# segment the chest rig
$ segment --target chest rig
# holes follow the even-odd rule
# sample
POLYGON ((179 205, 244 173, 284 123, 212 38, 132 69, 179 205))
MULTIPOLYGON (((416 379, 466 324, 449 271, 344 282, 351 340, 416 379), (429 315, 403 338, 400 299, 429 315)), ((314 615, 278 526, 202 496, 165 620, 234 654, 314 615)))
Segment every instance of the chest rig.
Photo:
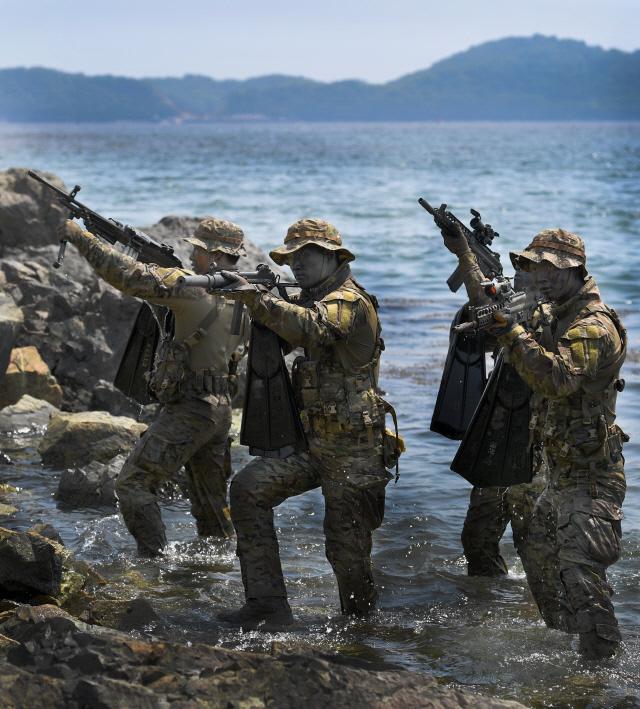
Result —
MULTIPOLYGON (((598 370, 596 376, 590 379, 584 378, 578 391, 563 399, 546 400, 545 405, 537 409, 543 417, 541 432, 543 446, 552 461, 555 472, 574 482, 586 481, 592 498, 598 497, 598 478, 609 466, 622 461, 622 446, 629 438, 615 422, 617 393, 624 389, 624 380, 619 378, 619 373, 626 356, 627 341, 626 332, 615 311, 609 308, 599 300, 582 306, 572 320, 573 324, 589 315, 602 314, 611 321, 620 338, 620 349, 608 365, 598 370)), ((558 352, 558 343, 565 328, 559 328, 554 337, 554 351, 558 352)))
POLYGON ((156 354, 154 367, 149 380, 149 386, 160 403, 166 404, 174 402, 185 396, 228 395, 228 377, 209 369, 193 369, 190 364, 190 352, 205 336, 220 314, 220 307, 213 307, 207 314, 191 334, 181 340, 175 339, 173 321, 168 319, 158 323, 160 327, 161 336, 156 354))

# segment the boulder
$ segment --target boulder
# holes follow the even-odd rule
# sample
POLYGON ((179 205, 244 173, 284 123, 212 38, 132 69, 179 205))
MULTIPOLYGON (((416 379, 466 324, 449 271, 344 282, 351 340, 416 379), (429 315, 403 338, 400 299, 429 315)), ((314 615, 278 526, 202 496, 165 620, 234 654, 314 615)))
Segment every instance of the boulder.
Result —
POLYGON ((44 432, 48 425, 50 417, 53 412, 58 412, 57 408, 48 402, 28 395, 23 395, 18 402, 0 410, 0 437, 12 437, 16 435, 21 436, 44 432))
POLYGON ((10 360, 4 376, 0 393, 0 408, 17 403, 24 394, 46 401, 59 408, 62 404, 63 396, 62 390, 35 346, 18 347, 11 351, 10 360))
POLYGON ((54 596, 60 592, 64 554, 64 548, 58 543, 33 531, 18 532, 0 528, 0 596, 19 597, 28 597, 41 594, 54 596))
POLYGON ((113 416, 106 412, 57 413, 52 416, 45 436, 40 443, 38 450, 44 464, 53 467, 61 467, 82 466, 94 461, 106 463, 119 454, 129 452, 147 428, 146 424, 140 423, 130 418, 113 416))
POLYGON ((20 329, 23 323, 23 315, 21 309, 17 307, 13 299, 10 294, 0 291, 0 383, 9 365, 10 355, 20 329))
MULTIPOLYGON (((5 249, 13 247, 38 246, 50 243, 54 240, 56 227, 66 218, 67 213, 49 190, 32 178, 28 177, 26 168, 13 168, 0 173, 0 256, 4 255, 5 249)), ((59 188, 65 189, 64 183, 56 175, 44 172, 40 174, 59 188)))
POLYGON ((63 506, 71 508, 82 507, 108 507, 115 508, 117 503, 115 492, 115 481, 126 459, 124 455, 118 455, 105 464, 95 461, 82 467, 75 467, 64 470, 61 476, 56 496, 57 501, 63 506))

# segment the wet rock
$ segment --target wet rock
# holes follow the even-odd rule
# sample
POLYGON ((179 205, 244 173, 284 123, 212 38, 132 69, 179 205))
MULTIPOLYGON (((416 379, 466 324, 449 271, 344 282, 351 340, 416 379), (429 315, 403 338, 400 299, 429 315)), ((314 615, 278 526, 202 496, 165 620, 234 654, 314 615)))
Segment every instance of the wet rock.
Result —
POLYGON ((0 528, 0 596, 17 597, 26 597, 42 594, 54 596, 60 591, 64 553, 63 547, 54 541, 34 532, 18 532, 0 528))
MULTIPOLYGON (((138 640, 118 631, 88 625, 51 606, 20 608, 7 614, 0 624, 0 633, 13 642, 6 654, 6 660, 0 659, 0 676, 9 676, 22 683, 24 675, 32 676, 37 687, 44 677, 52 684, 45 695, 47 709, 67 706, 118 707, 251 707, 308 708, 359 707, 430 707, 434 709, 456 709, 460 707, 486 707, 490 709, 515 709, 523 707, 519 703, 474 695, 463 690, 441 686, 435 678, 401 670, 375 670, 349 658, 308 651, 268 654, 230 650, 208 646, 138 640)), ((0 680, 0 704, 6 705, 12 685, 0 680)))
POLYGON ((0 518, 10 517, 17 513, 18 509, 12 505, 0 502, 0 518))
POLYGON ((19 331, 23 323, 23 315, 21 309, 17 307, 12 297, 7 293, 0 291, 0 381, 2 381, 3 375, 6 371, 8 366, 12 349, 19 331))
POLYGON ((25 395, 17 403, 0 410, 0 440, 3 447, 14 449, 21 446, 21 441, 42 436, 46 430, 51 414, 59 410, 48 402, 25 395))
POLYGON ((29 531, 33 532, 54 541, 59 545, 64 546, 64 543, 59 533, 56 528, 52 525, 47 523, 36 523, 29 531))
POLYGON ((130 451, 148 426, 130 418, 113 416, 106 412, 94 412, 64 413, 60 412, 52 416, 46 433, 39 446, 39 452, 45 465, 56 467, 82 466, 94 461, 106 463, 117 455, 130 451))
POLYGON ((47 401, 57 408, 61 406, 63 398, 62 390, 35 346, 28 346, 12 349, 10 356, 10 360, 3 379, 0 394, 0 408, 17 403, 25 395, 47 401))
POLYGON ((115 493, 115 481, 126 459, 122 454, 105 463, 95 461, 82 467, 75 467, 64 470, 61 476, 56 496, 57 500, 65 507, 107 507, 116 508, 117 500, 115 493))
MULTIPOLYGON (((52 242, 52 237, 57 227, 66 217, 66 213, 62 206, 51 198, 51 193, 42 185, 28 176, 26 168, 13 168, 0 173, 0 256, 6 248, 43 245, 52 242)), ((64 183, 57 176, 50 173, 39 173, 57 187, 65 189, 64 183)))
POLYGON ((160 620, 149 601, 143 598, 138 598, 130 601, 119 599, 96 599, 91 602, 88 615, 92 623, 127 632, 134 630, 143 630, 160 620))

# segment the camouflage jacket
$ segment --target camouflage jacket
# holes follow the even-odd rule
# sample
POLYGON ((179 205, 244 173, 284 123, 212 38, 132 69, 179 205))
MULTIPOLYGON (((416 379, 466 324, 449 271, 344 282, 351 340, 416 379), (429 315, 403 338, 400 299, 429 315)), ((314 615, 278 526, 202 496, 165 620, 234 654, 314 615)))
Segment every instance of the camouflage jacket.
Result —
POLYGON ((312 290, 303 291, 294 302, 288 302, 270 293, 256 294, 247 302, 252 318, 268 327, 293 346, 305 348, 305 356, 297 359, 294 365, 293 383, 299 402, 303 423, 308 432, 324 437, 334 434, 380 430, 384 421, 384 405, 377 393, 377 385, 380 353, 383 348, 377 311, 377 302, 353 279, 346 263, 322 285, 312 290))
POLYGON ((569 301, 553 308, 551 327, 553 339, 550 350, 538 343, 536 336, 518 324, 498 339, 508 352, 510 362, 534 392, 531 428, 538 431, 551 468, 562 469, 565 475, 579 476, 584 473, 592 482, 598 472, 606 471, 612 463, 620 462, 623 434, 615 422, 616 395, 620 387, 619 372, 626 353, 626 335, 617 315, 603 303, 594 280, 589 277, 580 291, 569 301))
POLYGON ((101 241, 89 232, 83 232, 82 236, 73 240, 75 245, 99 276, 121 292, 142 299, 152 304, 169 308, 175 314, 175 331, 172 337, 168 336, 158 349, 156 371, 165 364, 170 364, 166 374, 170 378, 187 378, 195 384, 193 393, 197 394, 199 389, 210 392, 215 386, 215 378, 228 377, 230 361, 240 346, 248 341, 248 318, 244 317, 240 335, 232 335, 230 331, 235 304, 223 297, 206 294, 198 289, 181 289, 177 287, 177 279, 182 275, 192 275, 191 271, 141 263, 101 241), (193 337, 213 307, 217 314, 201 336, 193 337))

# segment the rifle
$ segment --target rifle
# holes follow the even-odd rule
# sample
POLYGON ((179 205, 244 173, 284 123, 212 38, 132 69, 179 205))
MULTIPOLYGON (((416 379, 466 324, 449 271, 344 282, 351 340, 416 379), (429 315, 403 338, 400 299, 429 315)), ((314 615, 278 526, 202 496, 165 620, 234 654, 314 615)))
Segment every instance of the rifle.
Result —
MULTIPOLYGON (((119 243, 124 245, 126 254, 143 263, 152 263, 167 267, 181 267, 182 263, 179 258, 175 255, 172 247, 158 242, 143 232, 135 228, 121 223, 111 218, 106 218, 95 212, 77 200, 76 195, 82 188, 77 184, 68 194, 60 189, 30 169, 28 175, 42 184, 56 195, 58 201, 70 211, 70 218, 81 219, 87 230, 111 244, 119 243)), ((54 268, 60 268, 64 258, 67 242, 62 239, 54 268)))
POLYGON ((453 328, 456 333, 477 333, 485 331, 496 324, 493 314, 501 314, 506 317, 510 317, 513 324, 519 324, 530 320, 537 309, 546 302, 535 293, 523 291, 515 291, 508 278, 500 276, 496 278, 494 282, 489 282, 482 284, 486 293, 491 299, 490 303, 477 306, 468 306, 468 321, 457 325, 453 328))
MULTIPOLYGON (((436 224, 441 231, 451 232, 455 224, 460 228, 476 258, 481 271, 487 279, 494 279, 502 276, 503 272, 499 254, 489 248, 494 238, 500 235, 488 224, 484 224, 478 211, 474 209, 469 210, 473 217, 470 222, 471 230, 451 212, 446 210, 447 205, 443 203, 439 209, 434 209, 424 198, 419 198, 418 202, 428 213, 432 215, 436 224)), ((446 282, 452 292, 457 292, 463 283, 463 279, 459 265, 446 282)))
MULTIPOLYGON (((281 281, 281 277, 277 274, 266 264, 258 264, 256 271, 250 272, 229 271, 247 280, 250 284, 263 285, 270 289, 276 287, 280 295, 286 299, 286 288, 291 287, 299 287, 297 283, 293 282, 285 282, 281 281)), ((203 288, 209 292, 213 292, 223 290, 235 282, 218 272, 212 274, 199 275, 181 276, 177 279, 178 286, 185 287, 194 287, 203 288)))

